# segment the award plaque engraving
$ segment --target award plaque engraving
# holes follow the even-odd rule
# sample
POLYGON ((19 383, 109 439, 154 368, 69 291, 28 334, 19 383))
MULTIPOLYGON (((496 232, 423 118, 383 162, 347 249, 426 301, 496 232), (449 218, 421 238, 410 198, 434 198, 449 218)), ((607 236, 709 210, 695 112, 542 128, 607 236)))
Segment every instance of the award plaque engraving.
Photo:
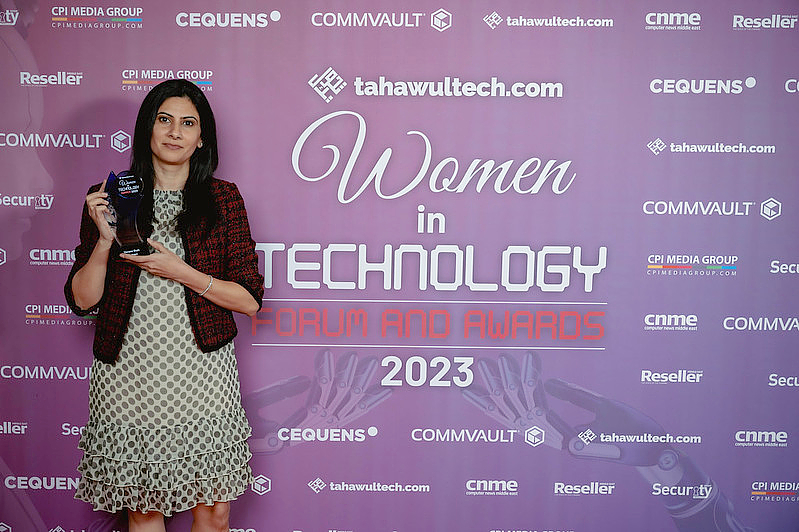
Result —
POLYGON ((121 248, 122 252, 133 255, 149 255, 149 246, 140 235, 137 225, 137 214, 143 195, 144 188, 142 180, 126 170, 116 175, 111 171, 106 182, 105 189, 109 196, 109 207, 110 214, 106 214, 106 220, 114 233, 115 239, 121 248))

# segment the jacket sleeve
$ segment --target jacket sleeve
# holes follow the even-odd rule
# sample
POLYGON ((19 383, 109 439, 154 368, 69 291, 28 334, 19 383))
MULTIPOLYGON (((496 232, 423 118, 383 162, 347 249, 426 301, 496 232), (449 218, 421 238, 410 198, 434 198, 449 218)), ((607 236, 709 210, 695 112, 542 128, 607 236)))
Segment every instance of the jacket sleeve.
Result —
POLYGON ((225 256, 224 272, 228 280, 236 282, 245 288, 258 303, 260 310, 264 291, 264 278, 258 267, 258 257, 255 251, 255 243, 251 236, 247 214, 243 200, 235 184, 229 183, 230 187, 224 202, 226 207, 225 218, 225 228, 228 244, 227 252, 225 256))
MULTIPOLYGON (((96 304, 88 309, 82 309, 75 303, 74 296, 72 289, 72 280, 75 274, 87 263, 90 256, 99 237, 99 232, 94 222, 89 215, 87 206, 84 201, 81 218, 80 229, 80 240, 78 245, 75 249, 75 261, 70 271, 64 287, 64 292, 66 301, 70 308, 76 315, 81 316, 87 315, 95 310, 99 307, 100 301, 96 304)), ((100 185, 98 184, 91 187, 87 193, 91 193, 99 190, 100 185)))

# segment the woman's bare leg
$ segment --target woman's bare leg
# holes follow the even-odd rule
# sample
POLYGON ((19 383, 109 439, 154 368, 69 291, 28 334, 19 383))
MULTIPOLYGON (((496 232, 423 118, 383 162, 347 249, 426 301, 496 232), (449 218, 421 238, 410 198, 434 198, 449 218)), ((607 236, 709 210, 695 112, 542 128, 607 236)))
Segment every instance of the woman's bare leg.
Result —
POLYGON ((158 512, 150 512, 144 513, 137 511, 132 511, 128 510, 129 526, 129 532, 165 532, 165 525, 163 515, 158 512))
POLYGON ((191 528, 191 532, 228 532, 229 528, 230 503, 226 502, 216 502, 213 506, 199 505, 192 509, 193 518, 194 520, 191 528))

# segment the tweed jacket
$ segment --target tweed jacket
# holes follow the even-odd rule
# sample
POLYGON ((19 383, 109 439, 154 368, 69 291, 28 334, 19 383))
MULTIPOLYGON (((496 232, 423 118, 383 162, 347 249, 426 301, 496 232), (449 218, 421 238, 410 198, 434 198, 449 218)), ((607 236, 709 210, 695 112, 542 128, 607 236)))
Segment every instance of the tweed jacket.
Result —
MULTIPOLYGON (((208 231, 203 223, 180 231, 186 262, 193 267, 218 279, 237 282, 247 290, 260 305, 264 291, 264 279, 258 268, 258 262, 243 200, 234 183, 212 178, 211 191, 218 210, 217 224, 208 231)), ((105 363, 114 363, 118 356, 130 317, 141 268, 119 259, 120 250, 115 242, 109 255, 103 296, 96 305, 88 309, 82 309, 76 305, 71 286, 74 274, 86 264, 99 237, 99 233, 84 204, 80 232, 80 242, 75 251, 75 261, 65 285, 65 296, 70 308, 78 315, 86 315, 99 307, 93 346, 94 356, 105 363)), ((203 353, 216 350, 232 340, 237 335, 237 328, 231 311, 223 308, 201 297, 188 287, 184 287, 185 298, 192 330, 197 344, 203 353)), ((94 185, 89 192, 98 190, 100 185, 94 185)))

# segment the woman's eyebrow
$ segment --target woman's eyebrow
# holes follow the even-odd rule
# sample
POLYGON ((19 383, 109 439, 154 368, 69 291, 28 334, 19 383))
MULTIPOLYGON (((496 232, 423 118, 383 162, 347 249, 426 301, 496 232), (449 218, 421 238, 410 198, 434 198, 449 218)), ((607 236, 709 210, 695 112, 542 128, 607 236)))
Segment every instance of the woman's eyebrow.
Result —
MULTIPOLYGON (((160 111, 156 114, 160 115, 164 115, 174 118, 174 116, 167 112, 163 111, 160 111)), ((182 117, 183 118, 192 118, 197 119, 197 117, 193 115, 187 115, 182 117)))

